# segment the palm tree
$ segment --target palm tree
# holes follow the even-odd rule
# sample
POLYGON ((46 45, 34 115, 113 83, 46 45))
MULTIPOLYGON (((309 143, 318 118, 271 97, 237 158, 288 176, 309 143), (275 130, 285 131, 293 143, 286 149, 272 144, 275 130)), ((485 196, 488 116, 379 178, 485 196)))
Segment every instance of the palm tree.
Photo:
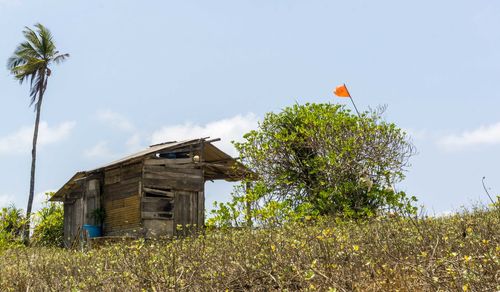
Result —
POLYGON ((69 54, 62 54, 57 51, 50 31, 41 24, 35 24, 35 30, 26 27, 23 33, 26 40, 19 44, 12 56, 8 60, 7 67, 10 71, 21 84, 26 81, 30 81, 30 106, 34 105, 36 114, 33 138, 32 151, 32 158, 30 184, 30 188, 26 216, 28 222, 24 230, 24 237, 27 242, 29 239, 29 220, 31 213, 34 194, 36 157, 36 150, 41 109, 44 94, 47 87, 48 78, 51 74, 50 65, 61 63, 69 57, 69 54))

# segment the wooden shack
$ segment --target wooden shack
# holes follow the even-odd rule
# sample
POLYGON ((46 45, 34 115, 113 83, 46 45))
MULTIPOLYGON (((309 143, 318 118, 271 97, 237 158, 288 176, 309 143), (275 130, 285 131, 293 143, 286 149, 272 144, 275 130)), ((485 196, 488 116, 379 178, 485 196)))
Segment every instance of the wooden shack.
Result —
POLYGON ((78 172, 60 189, 52 196, 51 201, 61 201, 64 205, 64 232, 65 242, 68 243, 80 233, 83 225, 102 225, 102 236, 138 236, 143 237, 175 235, 180 226, 190 228, 204 225, 204 206, 205 202, 204 183, 209 180, 238 181, 248 174, 247 169, 233 158, 216 147, 212 143, 220 139, 207 140, 207 137, 179 142, 170 142, 154 145, 144 150, 96 169, 78 172))

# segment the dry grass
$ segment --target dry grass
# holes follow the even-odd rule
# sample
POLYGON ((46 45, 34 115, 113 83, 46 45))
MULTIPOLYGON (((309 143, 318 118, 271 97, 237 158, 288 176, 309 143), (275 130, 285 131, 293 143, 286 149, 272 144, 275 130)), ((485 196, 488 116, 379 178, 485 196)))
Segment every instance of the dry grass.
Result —
POLYGON ((101 291, 230 290, 256 290, 389 291, 500 291, 500 211, 477 210, 449 217, 412 220, 400 217, 382 218, 363 223, 339 222, 331 219, 311 224, 292 224, 281 228, 257 230, 227 230, 207 231, 205 235, 183 239, 148 241, 137 241, 130 243, 116 244, 84 252, 59 249, 37 248, 18 248, 3 250, 0 255, 0 287, 2 291, 41 291, 45 290, 68 291, 101 291))

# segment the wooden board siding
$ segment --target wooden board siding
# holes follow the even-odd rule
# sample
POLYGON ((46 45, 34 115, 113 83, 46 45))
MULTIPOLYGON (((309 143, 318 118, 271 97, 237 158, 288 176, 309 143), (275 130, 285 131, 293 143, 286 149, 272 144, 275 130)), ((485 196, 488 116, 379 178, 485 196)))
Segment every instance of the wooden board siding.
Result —
POLYGON ((84 201, 85 201, 84 208, 84 224, 97 225, 102 224, 96 220, 95 215, 95 210, 101 208, 100 184, 100 179, 96 178, 92 179, 86 179, 84 201))
POLYGON ((191 158, 150 158, 145 161, 143 171, 143 187, 144 195, 142 207, 142 217, 147 234, 187 234, 192 227, 186 228, 186 225, 192 226, 197 225, 201 227, 204 223, 204 181, 203 171, 200 164, 194 164, 191 158), (176 232, 176 225, 182 225, 182 232, 176 232), (162 232, 160 228, 171 228, 167 233, 162 232))
POLYGON ((178 234, 186 234, 193 229, 194 225, 198 225, 198 192, 186 191, 176 191, 175 195, 174 222, 174 228, 179 229, 175 231, 178 234))
MULTIPOLYGON (((171 190, 202 191, 204 182, 202 169, 196 168, 194 164, 191 164, 191 168, 181 168, 174 165, 166 164, 168 165, 148 165, 147 162, 144 166, 143 182, 142 182, 144 187, 148 188, 166 190, 171 190)), ((160 159, 163 160, 178 160, 176 159, 160 159)))
POLYGON ((198 198, 197 206, 198 210, 197 219, 197 224, 199 227, 203 227, 205 223, 205 200, 204 191, 200 191, 199 193, 198 191, 198 198))
POLYGON ((142 162, 119 166, 112 169, 106 169, 104 172, 104 182, 103 203, 106 215, 104 222, 104 231, 105 235, 114 235, 127 234, 134 230, 139 230, 141 227, 141 186, 142 162))
POLYGON ((71 201, 66 201, 64 204, 64 242, 66 246, 69 246, 74 239, 83 224, 83 198, 79 198, 71 201))
POLYGON ((75 227, 74 210, 75 210, 74 205, 74 201, 72 202, 64 202, 64 242, 65 246, 69 247, 76 231, 74 225, 75 227))

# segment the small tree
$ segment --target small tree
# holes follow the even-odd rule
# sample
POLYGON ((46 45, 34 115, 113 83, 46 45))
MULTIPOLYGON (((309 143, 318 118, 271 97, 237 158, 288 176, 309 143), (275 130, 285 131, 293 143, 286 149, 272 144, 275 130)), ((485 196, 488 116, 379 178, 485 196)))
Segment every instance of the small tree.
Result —
POLYGON ((405 133, 394 124, 386 122, 380 117, 384 109, 365 112, 359 117, 342 106, 333 104, 298 104, 284 109, 279 113, 268 113, 257 129, 244 135, 245 142, 233 143, 240 153, 242 162, 258 175, 258 180, 252 183, 250 188, 239 187, 236 191, 234 198, 253 208, 240 207, 243 217, 266 221, 273 218, 273 209, 278 213, 287 213, 295 216, 320 215, 370 216, 383 210, 398 209, 414 210, 410 203, 414 198, 408 199, 404 193, 395 191, 394 185, 402 180, 410 158, 415 152, 414 147, 405 133))

